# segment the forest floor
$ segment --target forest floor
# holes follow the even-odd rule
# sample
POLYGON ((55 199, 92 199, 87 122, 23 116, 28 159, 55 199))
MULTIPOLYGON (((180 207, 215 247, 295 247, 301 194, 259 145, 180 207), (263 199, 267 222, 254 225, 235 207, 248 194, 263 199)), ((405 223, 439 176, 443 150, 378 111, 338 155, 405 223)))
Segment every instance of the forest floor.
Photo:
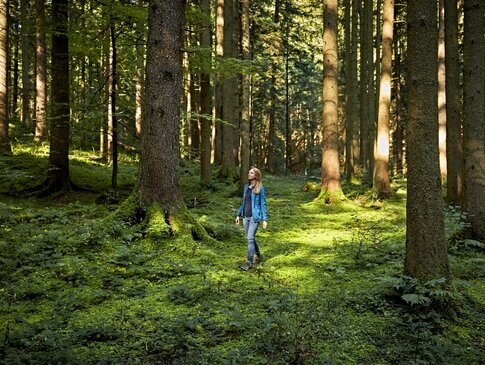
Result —
MULTIPOLYGON (((110 186, 111 169, 89 152, 73 151, 71 158, 71 178, 78 185, 89 189, 45 198, 28 197, 17 192, 40 182, 46 176, 48 148, 16 144, 13 156, 0 158, 0 364, 481 364, 485 358, 485 255, 483 242, 460 239, 459 232, 467 223, 456 208, 446 208, 446 233, 449 238, 449 256, 453 279, 452 286, 444 287, 439 280, 423 284, 402 276, 405 244, 405 180, 394 180, 392 199, 380 201, 358 182, 343 186, 346 199, 332 206, 315 200, 318 194, 318 178, 262 176, 268 197, 269 227, 258 231, 257 237, 265 260, 248 273, 237 268, 244 263, 247 249, 242 227, 234 225, 234 215, 241 202, 233 182, 214 182, 210 190, 200 187, 197 163, 181 161, 180 173, 184 199, 191 212, 218 242, 210 244, 179 237, 163 240, 147 238, 141 225, 129 226, 106 219, 120 204, 95 204, 101 193, 110 186)), ((120 202, 129 194, 136 180, 137 161, 122 155, 119 174, 120 202)))

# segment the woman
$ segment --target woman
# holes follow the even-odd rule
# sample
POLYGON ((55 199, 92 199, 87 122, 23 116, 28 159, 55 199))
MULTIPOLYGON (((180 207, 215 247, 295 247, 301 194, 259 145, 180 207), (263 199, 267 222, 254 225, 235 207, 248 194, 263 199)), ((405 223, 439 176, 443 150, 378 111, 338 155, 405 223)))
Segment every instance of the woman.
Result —
POLYGON ((258 169, 253 167, 248 171, 248 183, 245 184, 243 191, 242 202, 236 216, 235 223, 239 225, 241 217, 243 219, 243 223, 248 243, 248 251, 246 264, 240 266, 241 269, 247 271, 252 269, 254 254, 259 262, 262 261, 262 256, 255 238, 256 232, 261 221, 265 230, 267 227, 267 221, 268 219, 266 205, 266 195, 265 190, 262 184, 262 180, 261 173, 258 169))

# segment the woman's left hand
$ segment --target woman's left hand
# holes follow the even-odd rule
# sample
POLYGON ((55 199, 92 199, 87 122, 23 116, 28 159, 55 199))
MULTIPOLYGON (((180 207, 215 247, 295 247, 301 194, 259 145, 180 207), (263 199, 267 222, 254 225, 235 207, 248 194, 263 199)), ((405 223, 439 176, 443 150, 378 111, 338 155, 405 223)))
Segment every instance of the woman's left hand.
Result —
POLYGON ((267 221, 263 221, 263 228, 266 229, 268 224, 267 221))

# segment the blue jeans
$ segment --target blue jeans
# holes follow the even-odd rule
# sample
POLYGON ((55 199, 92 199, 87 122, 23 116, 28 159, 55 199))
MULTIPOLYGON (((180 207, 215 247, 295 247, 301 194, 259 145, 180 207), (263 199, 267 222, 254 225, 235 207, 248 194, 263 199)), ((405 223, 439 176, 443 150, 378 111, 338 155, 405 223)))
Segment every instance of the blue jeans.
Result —
POLYGON ((258 245, 255 239, 255 236, 260 222, 254 222, 253 217, 248 218, 243 218, 243 223, 248 242, 248 250, 247 261, 249 265, 253 265, 253 258, 255 253, 259 258, 260 254, 258 245))

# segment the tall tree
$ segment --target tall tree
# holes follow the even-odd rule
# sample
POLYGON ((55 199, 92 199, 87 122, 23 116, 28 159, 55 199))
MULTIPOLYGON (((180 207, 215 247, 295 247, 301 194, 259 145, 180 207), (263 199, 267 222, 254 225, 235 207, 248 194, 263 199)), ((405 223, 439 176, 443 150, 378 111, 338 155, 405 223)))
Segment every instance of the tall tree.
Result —
POLYGON ((394 0, 384 0, 383 17, 382 66, 382 73, 380 79, 379 104, 376 148, 375 157, 373 185, 379 198, 388 198, 391 192, 390 188, 389 165, 390 149, 389 136, 390 114, 391 89, 392 69, 392 51, 393 35, 394 13, 394 0))
POLYGON ((31 83, 30 79, 31 63, 31 44, 30 35, 31 31, 30 18, 30 0, 21 0, 21 19, 22 23, 21 34, 22 64, 22 122, 26 127, 30 127, 31 121, 30 103, 31 97, 31 83))
POLYGON ((438 110, 439 132, 439 146, 440 168, 440 173, 443 181, 446 181, 447 172, 446 149, 446 78, 445 55, 445 31, 444 0, 439 0, 439 22, 438 45, 438 110))
MULTIPOLYGON (((135 134, 138 138, 141 136, 142 120, 142 103, 143 81, 144 57, 144 49, 141 35, 143 34, 144 30, 144 22, 140 20, 136 24, 138 36, 141 38, 137 40, 136 53, 136 62, 135 85, 135 134)), ((137 6, 141 9, 143 6, 143 0, 137 0, 137 6)))
MULTIPOLYGON (((239 140, 239 127, 238 123, 239 117, 239 98, 238 77, 237 73, 233 70, 234 72, 226 77, 223 82, 223 95, 222 106, 224 123, 222 126, 222 163, 220 176, 226 176, 230 177, 235 175, 235 170, 237 155, 237 149, 235 149, 235 140, 239 140)), ((238 5, 238 1, 234 0, 224 0, 224 37, 223 41, 224 55, 224 60, 229 61, 238 57, 239 34, 237 24, 240 22, 234 20, 239 18, 238 5)))
POLYGON ((185 0, 149 0, 147 57, 146 66, 146 86, 145 103, 143 109, 142 149, 140 165, 139 188, 142 202, 147 207, 157 202, 167 216, 179 209, 183 204, 178 176, 179 147, 180 103, 181 98, 183 34, 185 0))
POLYGON ((0 152, 10 152, 9 138, 8 134, 9 130, 8 111, 8 81, 7 77, 8 71, 8 8, 8 0, 0 0, 0 152))
POLYGON ((436 90, 437 80, 437 2, 428 0, 407 0, 408 58, 408 75, 407 84, 409 89, 407 143, 408 170, 406 218, 406 238, 405 273, 410 276, 425 280, 433 278, 446 277, 450 276, 444 227, 443 206, 441 196, 441 181, 439 167, 437 94, 436 90))
MULTIPOLYGON (((214 159, 217 164, 222 164, 222 125, 221 121, 223 118, 222 102, 223 98, 223 78, 220 71, 216 73, 215 88, 215 115, 216 119, 215 130, 214 153, 214 159)), ((216 33, 215 40, 216 44, 215 48, 216 59, 222 58, 224 53, 223 45, 224 41, 224 0, 217 0, 216 21, 216 33)))
POLYGON ((34 140, 39 141, 47 137, 46 112, 47 80, 46 46, 45 31, 45 0, 36 0, 36 27, 37 25, 36 34, 36 53, 35 51, 36 59, 36 93, 35 130, 34 140))
POLYGON ((52 80, 51 91, 52 111, 48 179, 47 192, 66 190, 70 188, 69 169, 69 139, 70 107, 69 52, 68 26, 69 0, 52 0, 52 47, 51 54, 52 80))
MULTIPOLYGON (((200 162, 200 170, 201 182, 207 184, 211 178, 211 141, 212 97, 212 93, 210 75, 209 70, 205 69, 200 76, 200 111, 202 116, 201 121, 201 139, 200 162)), ((204 18, 202 25, 203 26, 201 34, 201 47, 205 50, 204 54, 208 59, 208 65, 212 65, 211 36, 211 0, 201 0, 201 6, 204 18)))
MULTIPOLYGON (((242 94, 241 117, 241 149, 240 172, 240 184, 241 190, 247 180, 247 172, 250 168, 250 97, 250 76, 248 72, 245 72, 242 77, 242 94)), ((250 0, 242 0, 241 15, 242 54, 242 58, 247 61, 251 60, 250 45, 250 0)))
POLYGON ((464 142, 464 161, 465 205, 468 212, 473 234, 478 237, 485 238, 485 104, 484 92, 485 76, 485 52, 484 35, 485 3, 480 0, 464 0, 464 45, 463 49, 464 59, 464 76, 463 80, 464 90, 463 128, 464 142))
POLYGON ((447 202, 458 206, 462 206, 462 184, 463 170, 462 155, 463 151, 461 126, 462 122, 461 96, 462 90, 460 86, 460 68, 458 42, 458 13, 456 0, 445 0, 444 4, 445 8, 445 51, 446 55, 445 59, 446 79, 445 83, 446 87, 446 146, 447 168, 447 202))
POLYGON ((322 151, 322 169, 321 194, 331 201, 333 194, 341 190, 338 147, 338 49, 337 45, 338 33, 338 26, 337 22, 338 16, 338 0, 324 0, 325 12, 324 45, 323 55, 324 59, 323 102, 323 117, 322 128, 323 132, 322 151))

